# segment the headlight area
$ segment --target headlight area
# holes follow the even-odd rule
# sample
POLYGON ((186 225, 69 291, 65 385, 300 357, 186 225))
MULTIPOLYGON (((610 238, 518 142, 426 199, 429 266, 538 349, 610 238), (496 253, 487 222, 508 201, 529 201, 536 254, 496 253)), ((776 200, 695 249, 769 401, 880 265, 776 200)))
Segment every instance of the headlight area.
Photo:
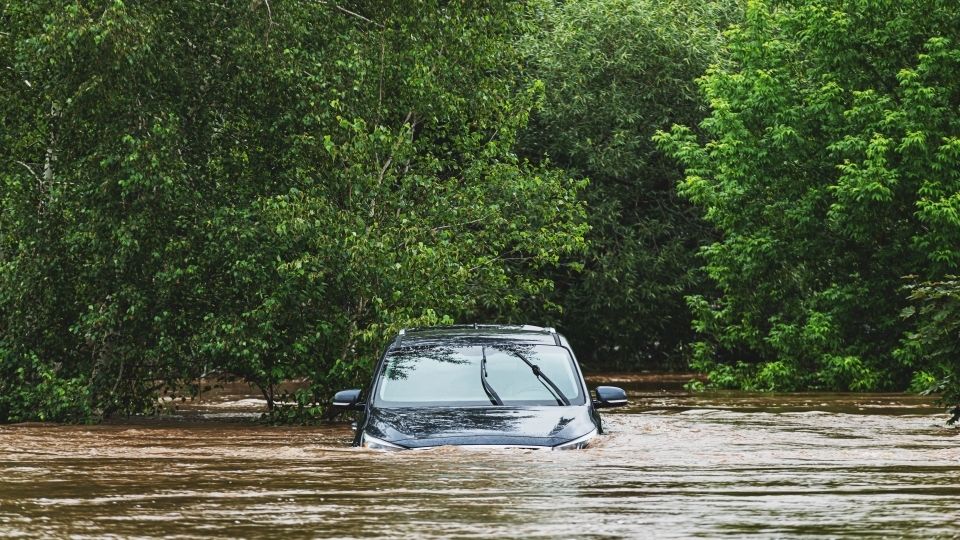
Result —
POLYGON ((363 448, 377 450, 386 450, 390 451, 397 450, 406 450, 406 448, 371 436, 364 432, 361 436, 360 446, 363 448))
POLYGON ((597 435, 597 430, 595 429, 589 433, 572 441, 559 445, 553 447, 553 450, 573 450, 586 448, 597 435))

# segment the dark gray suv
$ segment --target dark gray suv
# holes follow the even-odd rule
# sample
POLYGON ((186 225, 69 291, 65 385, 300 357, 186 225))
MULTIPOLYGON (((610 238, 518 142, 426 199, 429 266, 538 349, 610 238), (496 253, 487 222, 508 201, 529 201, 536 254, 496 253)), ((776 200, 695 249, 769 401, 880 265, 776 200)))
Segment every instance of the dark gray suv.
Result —
POLYGON ((461 325, 410 329, 401 332, 381 356, 368 390, 347 390, 336 393, 333 405, 340 408, 364 411, 358 420, 354 445, 372 449, 395 450, 423 448, 447 445, 490 447, 513 447, 563 450, 585 448, 603 429, 597 409, 626 405, 627 399, 622 389, 602 386, 596 389, 596 399, 590 399, 580 368, 566 339, 551 328, 527 326, 461 325))

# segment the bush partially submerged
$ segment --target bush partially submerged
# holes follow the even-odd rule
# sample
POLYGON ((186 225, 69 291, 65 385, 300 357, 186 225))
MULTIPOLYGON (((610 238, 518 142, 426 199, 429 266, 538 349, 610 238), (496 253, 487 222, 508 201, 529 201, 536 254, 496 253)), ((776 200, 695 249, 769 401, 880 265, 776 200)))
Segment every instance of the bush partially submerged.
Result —
POLYGON ((939 394, 938 404, 946 407, 951 416, 948 423, 953 424, 960 420, 960 281, 956 276, 948 275, 943 281, 914 283, 907 287, 910 292, 910 299, 916 304, 903 309, 902 316, 906 319, 914 319, 917 324, 917 331, 909 334, 897 354, 902 362, 912 365, 924 365, 924 370, 915 372, 913 389, 925 394, 939 394))

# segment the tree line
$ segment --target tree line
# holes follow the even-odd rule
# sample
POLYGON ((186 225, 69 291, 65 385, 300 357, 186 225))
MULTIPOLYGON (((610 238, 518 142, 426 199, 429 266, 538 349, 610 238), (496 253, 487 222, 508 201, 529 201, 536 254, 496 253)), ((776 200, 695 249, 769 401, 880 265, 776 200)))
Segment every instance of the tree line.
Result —
POLYGON ((383 341, 403 327, 461 322, 542 323, 568 334, 587 368, 700 370, 714 387, 766 390, 926 390, 940 392, 957 417, 960 289, 953 275, 960 260, 960 84, 953 75, 960 60, 960 10, 943 0, 796 0, 744 2, 733 0, 526 0, 170 3, 18 0, 3 3, 0 49, 3 129, 0 138, 0 421, 96 421, 111 415, 159 412, 162 397, 194 397, 208 382, 240 378, 261 390, 276 421, 309 421, 323 416, 332 391, 367 379, 383 341), (282 380, 308 380, 293 396, 278 393, 282 380))

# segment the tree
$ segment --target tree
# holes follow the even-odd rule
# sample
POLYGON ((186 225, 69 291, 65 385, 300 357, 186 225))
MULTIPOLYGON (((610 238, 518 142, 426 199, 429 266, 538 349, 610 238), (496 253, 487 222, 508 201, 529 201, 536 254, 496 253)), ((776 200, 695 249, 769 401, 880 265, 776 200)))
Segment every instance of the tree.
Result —
POLYGON ((940 393, 939 403, 946 407, 951 416, 947 424, 953 424, 960 420, 960 354, 960 283, 955 276, 948 275, 944 281, 936 282, 913 283, 907 287, 911 291, 910 298, 915 304, 905 308, 901 315, 906 319, 917 317, 917 331, 908 333, 901 349, 895 352, 902 362, 912 365, 920 365, 925 360, 926 369, 915 373, 912 388, 925 394, 940 393))
POLYGON ((578 2, 537 2, 532 9, 534 30, 521 41, 526 76, 544 81, 545 99, 521 137, 522 152, 534 159, 546 157, 573 177, 588 177, 591 181, 584 195, 589 206, 590 250, 583 269, 573 265, 549 271, 558 286, 552 297, 565 309, 554 321, 577 345, 583 357, 592 364, 625 368, 677 366, 684 357, 682 346, 694 338, 683 296, 707 291, 697 249, 711 240, 710 226, 701 220, 700 211, 677 195, 676 186, 682 177, 678 167, 658 151, 651 139, 658 129, 666 129, 673 123, 696 124, 707 114, 704 101, 698 96, 695 80, 720 58, 721 30, 738 16, 735 2, 697 2, 633 0, 589 0, 578 2))
POLYGON ((719 296, 694 296, 688 299, 705 340, 698 345, 697 367, 711 372, 711 381, 722 386, 784 390, 821 388, 851 390, 906 387, 919 366, 894 360, 893 354, 909 325, 897 316, 906 305, 900 277, 913 273, 928 281, 955 270, 960 260, 960 197, 960 80, 955 76, 960 58, 960 12, 952 3, 934 0, 808 0, 793 2, 752 2, 744 23, 728 32, 730 64, 716 67, 701 79, 702 92, 711 105, 711 115, 699 125, 706 135, 704 145, 688 127, 657 135, 660 146, 685 165, 687 177, 680 188, 723 236, 704 250, 708 273, 721 290, 719 296))
POLYGON ((508 2, 418 2, 371 1, 342 5, 320 2, 127 4, 26 0, 5 4, 3 46, 3 145, 0 155, 3 209, 0 221, 0 421, 39 419, 90 421, 111 414, 156 411, 159 394, 196 395, 202 379, 239 377, 260 388, 274 412, 302 420, 315 416, 338 384, 354 384, 367 375, 383 338, 403 326, 435 323, 466 314, 477 305, 508 305, 549 285, 549 281, 506 271, 550 264, 582 246, 582 205, 575 199, 579 184, 518 160, 509 150, 538 92, 510 77, 515 56, 509 40, 523 29, 520 7, 508 2), (276 396, 279 382, 304 377, 312 386, 296 396, 276 396))

